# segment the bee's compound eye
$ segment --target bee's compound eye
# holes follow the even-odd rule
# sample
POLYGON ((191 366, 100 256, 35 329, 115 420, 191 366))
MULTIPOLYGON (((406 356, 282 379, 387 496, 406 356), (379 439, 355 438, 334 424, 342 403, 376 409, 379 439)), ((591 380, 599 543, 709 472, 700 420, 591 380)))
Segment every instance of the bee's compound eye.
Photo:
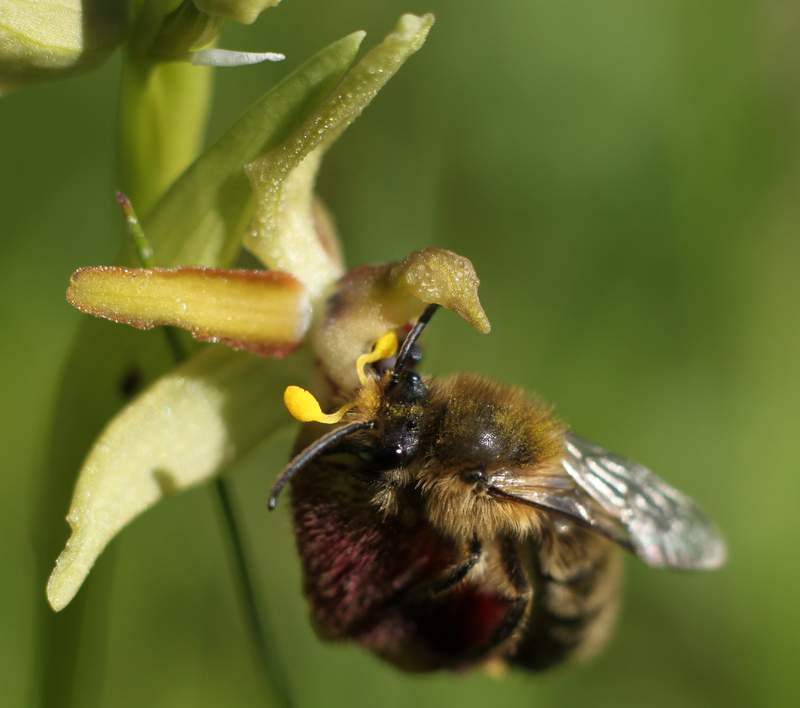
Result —
POLYGON ((461 479, 466 483, 472 485, 485 482, 486 478, 483 469, 472 469, 461 473, 461 479))

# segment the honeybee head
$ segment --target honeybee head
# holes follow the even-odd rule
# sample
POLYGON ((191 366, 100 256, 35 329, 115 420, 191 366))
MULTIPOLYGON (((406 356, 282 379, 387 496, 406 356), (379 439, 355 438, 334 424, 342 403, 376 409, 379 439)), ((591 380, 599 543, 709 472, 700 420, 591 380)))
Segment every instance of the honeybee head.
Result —
POLYGON ((421 432, 414 411, 425 404, 429 389, 414 367, 419 360, 417 340, 439 306, 433 303, 426 308, 399 348, 397 335, 392 330, 379 338, 371 351, 357 358, 356 367, 360 386, 353 399, 332 413, 326 414, 311 393, 297 386, 289 386, 284 393, 284 403, 293 417, 302 422, 316 422, 335 425, 344 422, 301 451, 286 467, 273 485, 268 503, 268 509, 275 509, 278 496, 285 484, 319 456, 334 449, 346 439, 362 431, 373 431, 371 450, 377 469, 385 469, 402 464, 415 455, 419 447, 421 432), (366 366, 382 362, 383 374, 378 378, 379 370, 368 371, 366 366))

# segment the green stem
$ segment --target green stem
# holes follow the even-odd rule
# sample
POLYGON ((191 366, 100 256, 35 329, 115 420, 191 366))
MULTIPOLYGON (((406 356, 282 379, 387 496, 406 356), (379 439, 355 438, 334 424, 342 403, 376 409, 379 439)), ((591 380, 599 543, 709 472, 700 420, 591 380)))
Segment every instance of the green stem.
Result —
POLYGON ((178 61, 161 63, 132 56, 129 49, 124 55, 120 84, 119 129, 119 153, 121 180, 126 192, 136 204, 140 214, 146 215, 175 180, 196 157, 202 143, 211 91, 211 71, 206 67, 199 67, 178 61))
MULTIPOLYGON (((215 494, 232 554, 232 560, 237 581, 241 606, 246 622, 252 632, 252 637, 263 671, 262 675, 270 691, 282 707, 291 708, 292 704, 288 684, 281 663, 269 637, 266 624, 262 619, 258 604, 256 586, 244 544, 242 529, 239 524, 230 483, 220 476, 214 483, 215 494)), ((146 237, 129 199, 123 193, 117 192, 117 200, 121 207, 136 254, 142 266, 148 268, 153 267, 153 250, 146 237)), ((174 328, 164 327, 164 333, 176 364, 180 364, 187 359, 189 354, 174 328)))
POLYGON ((238 576, 241 599, 253 633, 253 640, 257 648, 267 684, 280 705, 286 708, 291 708, 292 702, 284 668, 265 628, 265 622, 262 621, 253 582, 249 570, 248 555, 244 546, 243 535, 237 521, 238 516, 229 483, 223 478, 217 478, 214 483, 224 523, 227 529, 235 567, 238 576))
MULTIPOLYGON (((127 195, 122 192, 118 191, 116 197, 124 216, 128 232, 136 255, 141 265, 145 268, 152 268, 156 266, 153 259, 154 251, 146 236, 130 200, 127 195)), ((188 355, 181 342, 177 331, 171 327, 164 327, 163 329, 173 360, 177 363, 184 361, 188 355)))

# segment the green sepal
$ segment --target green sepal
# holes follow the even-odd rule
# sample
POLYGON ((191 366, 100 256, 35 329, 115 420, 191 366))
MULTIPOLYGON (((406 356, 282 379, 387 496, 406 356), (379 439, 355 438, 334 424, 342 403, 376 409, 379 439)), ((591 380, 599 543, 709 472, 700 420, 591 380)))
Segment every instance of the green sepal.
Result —
POLYGON ((63 609, 75 595, 100 553, 125 525, 166 496, 208 480, 281 427, 292 422, 287 412, 278 403, 286 385, 302 380, 311 365, 305 355, 297 355, 281 361, 268 361, 219 347, 205 349, 178 368, 160 378, 114 417, 95 441, 81 469, 67 517, 72 532, 47 584, 47 598, 55 611, 63 609))
POLYGON ((318 235, 313 211, 313 188, 322 155, 373 99, 378 92, 412 54, 422 46, 434 21, 433 16, 403 15, 390 34, 358 62, 317 108, 286 139, 245 167, 255 195, 254 221, 245 236, 244 245, 268 267, 290 272, 304 284, 313 300, 324 295, 329 287, 342 275, 340 266, 327 250, 318 235))
MULTIPOLYGON (((242 166, 272 147, 309 114, 338 81, 354 59, 363 36, 359 31, 339 40, 316 55, 256 102, 219 141, 207 149, 177 180, 143 220, 145 230, 154 249, 156 263, 161 266, 184 265, 203 265, 223 267, 231 264, 238 253, 243 233, 250 218, 252 194, 242 166)), ((125 262, 135 262, 130 252, 125 262)))

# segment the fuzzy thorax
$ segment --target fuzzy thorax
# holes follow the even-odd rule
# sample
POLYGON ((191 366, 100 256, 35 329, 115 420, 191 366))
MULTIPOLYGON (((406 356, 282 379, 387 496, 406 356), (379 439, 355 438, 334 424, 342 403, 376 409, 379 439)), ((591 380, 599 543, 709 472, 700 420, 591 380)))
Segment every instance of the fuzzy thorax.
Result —
POLYGON ((312 394, 298 387, 288 387, 284 398, 288 409, 298 420, 328 423, 364 423, 370 426, 359 435, 363 447, 370 454, 375 490, 372 501, 385 518, 403 515, 412 506, 423 513, 434 528, 450 539, 467 542, 473 537, 488 538, 504 535, 522 538, 540 534, 549 517, 524 502, 499 495, 490 483, 494 475, 511 472, 530 480, 555 469, 563 453, 563 426, 543 404, 519 390, 477 375, 461 374, 439 380, 388 370, 379 379, 366 365, 393 356, 397 350, 397 337, 391 332, 379 339, 372 351, 358 358, 357 371, 361 384, 353 398, 333 413, 325 414, 312 394))
MULTIPOLYGON (((460 374, 446 379, 425 381, 430 391, 427 401, 418 408, 416 423, 421 431, 420 452, 410 464, 386 472, 373 501, 385 515, 399 514, 410 493, 422 500, 424 512, 432 526, 451 539, 491 538, 501 534, 520 538, 539 533, 549 517, 527 504, 495 494, 490 485, 492 475, 510 469, 530 479, 557 467, 563 451, 563 427, 546 406, 515 388, 505 386, 476 375, 460 374)), ((380 386, 364 388, 353 411, 382 410, 380 386)))

